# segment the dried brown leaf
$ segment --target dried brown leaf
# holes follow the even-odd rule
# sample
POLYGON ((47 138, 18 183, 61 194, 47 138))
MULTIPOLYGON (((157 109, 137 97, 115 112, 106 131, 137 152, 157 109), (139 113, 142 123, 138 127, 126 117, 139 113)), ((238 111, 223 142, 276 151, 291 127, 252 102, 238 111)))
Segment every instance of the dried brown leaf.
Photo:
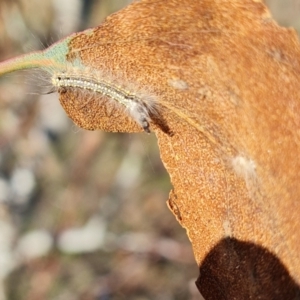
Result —
MULTIPOLYGON (((171 193, 168 204, 180 223, 186 230, 192 244, 201 275, 197 282, 198 288, 206 299, 295 299, 299 297, 300 267, 299 179, 300 115, 299 89, 300 69, 300 51, 299 40, 293 30, 281 28, 273 21, 264 5, 260 1, 246 0, 222 1, 171 0, 165 1, 145 0, 136 2, 109 18, 99 27, 72 36, 68 43, 70 50, 67 57, 70 63, 77 61, 93 70, 99 70, 104 79, 112 77, 121 88, 141 97, 155 97, 159 108, 151 116, 151 128, 157 135, 162 159, 170 175, 174 189, 171 193)), ((60 88, 60 101, 70 117, 82 128, 134 132, 142 130, 140 126, 110 102, 106 105, 100 105, 96 97, 60 88)))

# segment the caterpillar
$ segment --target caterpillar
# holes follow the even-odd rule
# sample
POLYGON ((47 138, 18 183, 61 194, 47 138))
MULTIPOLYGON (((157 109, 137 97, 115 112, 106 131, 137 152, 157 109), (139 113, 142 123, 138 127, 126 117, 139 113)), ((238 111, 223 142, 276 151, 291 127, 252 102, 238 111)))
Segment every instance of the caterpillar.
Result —
POLYGON ((89 72, 76 69, 72 71, 54 73, 51 79, 53 86, 57 88, 61 92, 68 89, 75 89, 86 90, 92 92, 96 95, 107 97, 108 101, 112 100, 124 107, 126 112, 133 118, 137 124, 143 128, 145 132, 150 132, 149 128, 151 119, 151 115, 155 114, 157 107, 155 97, 147 95, 146 93, 141 93, 138 95, 130 90, 118 85, 112 80, 103 79, 102 75, 96 76, 97 72, 89 72), (93 75, 88 75, 87 73, 91 74, 93 75))

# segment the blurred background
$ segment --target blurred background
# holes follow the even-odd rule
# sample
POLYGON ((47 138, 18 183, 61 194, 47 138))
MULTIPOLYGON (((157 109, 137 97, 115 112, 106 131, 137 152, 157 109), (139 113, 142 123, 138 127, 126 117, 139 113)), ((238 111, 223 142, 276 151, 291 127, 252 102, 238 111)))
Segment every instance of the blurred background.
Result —
MULTIPOLYGON (((198 272, 190 244, 185 233, 167 207, 166 203, 171 186, 168 175, 161 162, 155 136, 146 134, 119 134, 85 131, 75 126, 68 118, 60 106, 57 93, 46 95, 36 92, 44 82, 37 74, 23 71, 0 78, 0 300, 11 299, 54 299, 61 300, 92 299, 105 300, 134 299, 138 300, 155 299, 201 299, 194 285, 198 272)), ((132 1, 126 0, 0 0, 0 61, 30 51, 44 48, 70 33, 99 25, 106 16, 122 8, 132 1)), ((268 0, 267 4, 280 24, 300 29, 300 0, 268 0)))

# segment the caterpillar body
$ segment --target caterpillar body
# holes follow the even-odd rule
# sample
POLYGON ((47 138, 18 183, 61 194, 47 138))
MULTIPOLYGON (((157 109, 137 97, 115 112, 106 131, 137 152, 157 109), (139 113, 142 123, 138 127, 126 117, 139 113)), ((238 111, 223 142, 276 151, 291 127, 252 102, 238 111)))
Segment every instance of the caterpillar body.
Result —
POLYGON ((104 80, 94 76, 80 75, 79 77, 78 72, 62 72, 53 74, 51 81, 54 87, 56 87, 60 92, 68 89, 77 89, 90 91, 100 96, 107 96, 109 100, 112 100, 124 107, 126 112, 134 119, 137 124, 143 128, 145 132, 150 132, 149 128, 151 119, 151 115, 155 114, 157 107, 154 97, 149 95, 140 93, 140 96, 111 81, 104 80))

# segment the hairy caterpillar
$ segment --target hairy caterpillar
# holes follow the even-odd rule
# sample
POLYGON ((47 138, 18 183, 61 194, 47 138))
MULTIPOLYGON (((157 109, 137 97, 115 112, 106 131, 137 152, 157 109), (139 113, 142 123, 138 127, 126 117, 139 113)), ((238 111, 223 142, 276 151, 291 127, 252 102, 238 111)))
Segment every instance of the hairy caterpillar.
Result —
POLYGON ((95 93, 96 96, 106 96, 108 100, 112 100, 124 107, 126 112, 147 132, 150 133, 149 127, 152 114, 155 114, 157 107, 154 97, 146 94, 142 94, 138 95, 127 89, 111 81, 103 79, 103 75, 95 75, 97 72, 90 72, 79 70, 73 70, 73 72, 70 71, 54 73, 51 79, 52 84, 61 92, 68 89, 77 89, 86 90, 95 93))

